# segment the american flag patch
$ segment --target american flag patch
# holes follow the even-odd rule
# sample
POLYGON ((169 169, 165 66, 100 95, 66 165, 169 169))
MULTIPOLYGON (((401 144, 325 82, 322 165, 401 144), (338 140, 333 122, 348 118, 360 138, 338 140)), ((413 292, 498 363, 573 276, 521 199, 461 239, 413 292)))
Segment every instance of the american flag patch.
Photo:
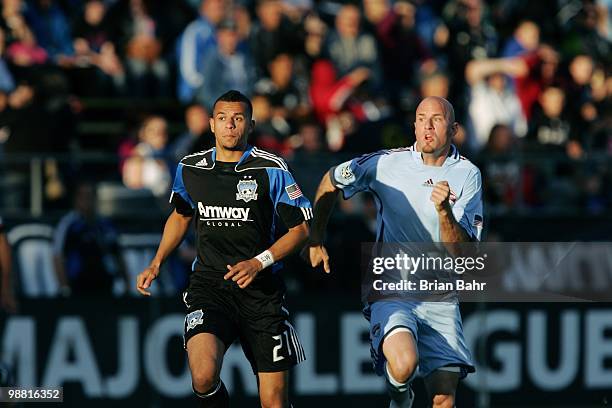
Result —
POLYGON ((481 215, 475 214, 474 217, 473 225, 476 227, 483 227, 483 219, 481 215))
POLYGON ((303 195, 297 183, 294 183, 284 188, 286 191, 290 199, 295 200, 303 195))

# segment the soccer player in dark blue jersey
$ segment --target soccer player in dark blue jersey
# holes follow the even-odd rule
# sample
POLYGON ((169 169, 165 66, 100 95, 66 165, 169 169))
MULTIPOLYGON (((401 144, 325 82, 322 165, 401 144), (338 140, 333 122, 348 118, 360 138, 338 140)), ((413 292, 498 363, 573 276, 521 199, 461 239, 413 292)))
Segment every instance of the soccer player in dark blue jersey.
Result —
POLYGON ((202 407, 227 407, 229 403, 228 393, 219 376, 225 351, 236 339, 240 339, 244 353, 249 360, 258 381, 260 399, 263 407, 288 407, 288 370, 306 358, 298 337, 289 320, 289 314, 284 302, 284 285, 279 275, 281 267, 280 260, 303 245, 308 236, 307 222, 312 216, 311 204, 303 195, 284 160, 277 156, 248 145, 247 139, 255 124, 252 118, 252 105, 248 98, 236 91, 230 91, 216 99, 210 124, 217 144, 212 149, 187 156, 179 162, 170 200, 175 208, 167 220, 157 253, 149 267, 138 276, 137 288, 144 295, 149 295, 148 288, 159 273, 161 264, 181 241, 195 216, 197 255, 193 263, 189 286, 182 296, 187 308, 184 339, 192 375, 193 388, 202 407), (274 242, 274 232, 279 217, 289 231, 274 242))

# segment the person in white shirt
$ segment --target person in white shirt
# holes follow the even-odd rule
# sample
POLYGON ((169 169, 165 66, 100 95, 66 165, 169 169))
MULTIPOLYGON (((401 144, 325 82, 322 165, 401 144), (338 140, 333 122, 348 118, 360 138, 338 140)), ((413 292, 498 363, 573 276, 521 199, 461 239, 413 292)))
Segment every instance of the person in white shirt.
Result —
POLYGON ((527 123, 522 111, 520 100, 514 91, 506 76, 517 77, 526 75, 528 68, 524 60, 517 58, 502 58, 500 59, 487 59, 470 61, 466 67, 466 80, 470 87, 469 118, 468 128, 471 136, 470 143, 473 149, 480 150, 487 142, 491 129, 497 124, 508 125, 518 137, 524 137, 527 132, 527 123))

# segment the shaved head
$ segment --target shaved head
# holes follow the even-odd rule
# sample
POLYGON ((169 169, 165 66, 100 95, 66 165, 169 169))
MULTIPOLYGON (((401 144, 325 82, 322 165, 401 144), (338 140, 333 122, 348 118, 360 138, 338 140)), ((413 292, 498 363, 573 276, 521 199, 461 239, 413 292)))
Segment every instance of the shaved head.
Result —
POLYGON ((455 116, 454 109, 452 105, 449 101, 444 98, 437 96, 429 96, 422 100, 418 107, 417 106, 417 111, 424 105, 432 103, 437 103, 441 105, 443 109, 446 118, 449 124, 455 123, 455 116))
POLYGON ((442 165, 449 150, 452 138, 457 134, 458 125, 455 121, 454 109, 450 102, 441 97, 435 96, 431 96, 423 99, 417 108, 415 122, 415 133, 417 144, 417 150, 421 152, 426 164, 437 165, 442 165))

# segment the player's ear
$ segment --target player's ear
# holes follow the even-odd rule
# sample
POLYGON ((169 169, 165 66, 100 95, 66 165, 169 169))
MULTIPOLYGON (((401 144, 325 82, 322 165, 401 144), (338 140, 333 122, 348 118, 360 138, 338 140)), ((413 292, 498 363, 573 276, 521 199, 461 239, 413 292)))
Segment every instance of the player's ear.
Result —
POLYGON ((454 122, 451 127, 451 137, 455 137, 457 135, 459 128, 459 124, 458 122, 454 122))
POLYGON ((250 122, 250 126, 249 133, 250 133, 254 130, 255 126, 255 120, 251 120, 250 122))
POLYGON ((212 116, 209 120, 209 126, 211 130, 211 132, 215 133, 214 119, 212 116))

